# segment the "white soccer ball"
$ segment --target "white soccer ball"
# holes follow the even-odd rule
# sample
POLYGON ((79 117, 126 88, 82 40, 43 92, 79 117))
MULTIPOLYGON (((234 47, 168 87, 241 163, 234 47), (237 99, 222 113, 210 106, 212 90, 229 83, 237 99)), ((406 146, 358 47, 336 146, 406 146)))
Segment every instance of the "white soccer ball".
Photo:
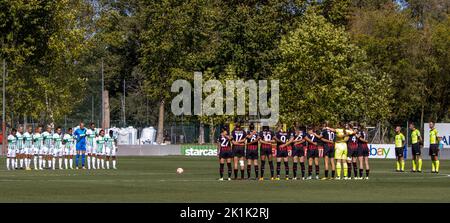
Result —
POLYGON ((178 168, 177 170, 177 174, 181 174, 185 171, 181 168, 178 168))

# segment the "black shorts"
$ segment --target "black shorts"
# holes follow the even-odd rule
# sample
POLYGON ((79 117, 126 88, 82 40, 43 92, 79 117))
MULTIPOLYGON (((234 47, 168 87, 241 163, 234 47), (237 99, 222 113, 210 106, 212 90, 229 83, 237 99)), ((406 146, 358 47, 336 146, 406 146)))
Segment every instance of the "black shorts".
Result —
POLYGON ((369 157, 369 149, 367 145, 368 144, 361 144, 360 146, 359 144, 358 151, 358 156, 367 157, 369 157))
POLYGON ((280 158, 283 158, 288 157, 288 152, 287 148, 283 149, 285 150, 277 149, 277 153, 276 156, 280 158))
POLYGON ((307 152, 307 156, 308 160, 310 158, 317 158, 319 157, 319 153, 318 149, 308 149, 307 152))
POLYGON ((335 151, 334 144, 330 143, 331 144, 325 143, 323 146, 324 150, 323 157, 328 156, 330 158, 334 158, 335 156, 335 151))
POLYGON ((412 144, 412 155, 417 155, 415 156, 420 155, 421 155, 421 151, 419 143, 414 143, 416 144, 412 144))
POLYGON ((294 144, 292 151, 292 157, 296 157, 295 156, 299 157, 303 157, 304 155, 304 149, 303 145, 295 146, 294 144))
POLYGON ((438 144, 430 144, 429 153, 430 156, 439 156, 439 149, 438 144))
POLYGON ((270 146, 266 146, 262 145, 261 147, 260 154, 261 156, 265 155, 266 156, 272 155, 272 147, 270 146))
POLYGON ((243 146, 234 146, 233 149, 233 153, 234 157, 236 157, 240 158, 245 156, 245 147, 243 146))
POLYGON ((258 158, 258 151, 257 149, 253 149, 251 150, 247 149, 246 154, 246 159, 248 159, 257 160, 258 158))
POLYGON ((348 149, 348 152, 347 157, 358 157, 359 153, 358 154, 358 150, 357 148, 355 149, 348 149))
POLYGON ((402 147, 396 147, 395 150, 395 156, 398 157, 403 157, 404 155, 404 148, 402 147))
POLYGON ((233 153, 231 149, 229 148, 221 148, 220 150, 219 157, 220 159, 224 159, 233 158, 233 153))

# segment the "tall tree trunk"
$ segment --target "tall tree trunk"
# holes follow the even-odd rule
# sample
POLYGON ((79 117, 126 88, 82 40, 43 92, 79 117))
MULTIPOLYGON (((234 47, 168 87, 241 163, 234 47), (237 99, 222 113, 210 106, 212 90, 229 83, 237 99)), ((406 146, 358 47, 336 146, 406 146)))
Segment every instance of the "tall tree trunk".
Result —
POLYGON ((161 100, 159 108, 158 126, 157 135, 157 143, 159 144, 163 143, 164 139, 164 100, 161 100))
POLYGON ((210 143, 215 143, 215 136, 214 138, 216 129, 214 125, 215 124, 211 124, 210 127, 210 143))
POLYGON ((423 130, 424 118, 424 105, 422 102, 421 113, 421 118, 420 125, 419 129, 422 129, 422 135, 424 130, 424 128, 423 130))
POLYGON ((200 123, 199 130, 199 136, 198 143, 200 144, 204 144, 205 142, 205 136, 204 125, 201 121, 200 123))

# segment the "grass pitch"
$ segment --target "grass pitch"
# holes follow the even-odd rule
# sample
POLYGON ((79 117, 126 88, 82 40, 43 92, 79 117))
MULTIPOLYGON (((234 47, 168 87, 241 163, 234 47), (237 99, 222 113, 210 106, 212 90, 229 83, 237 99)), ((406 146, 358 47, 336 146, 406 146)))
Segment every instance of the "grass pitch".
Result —
MULTIPOLYGON (((429 160, 424 160, 424 173, 397 173, 393 171, 395 164, 393 160, 371 160, 371 171, 370 180, 332 181, 313 180, 305 181, 242 181, 217 181, 218 175, 218 163, 216 158, 173 156, 165 157, 119 157, 118 164, 118 170, 65 170, 25 171, 21 170, 5 171, 5 158, 0 158, 0 202, 450 202, 450 161, 441 161, 441 174, 430 174, 431 163, 429 160), (183 167, 185 172, 181 175, 175 174, 178 167, 183 167)), ((406 170, 410 167, 409 159, 406 164, 406 170)), ((266 165, 266 177, 270 174, 266 165)), ((320 172, 323 174, 323 165, 320 172)))

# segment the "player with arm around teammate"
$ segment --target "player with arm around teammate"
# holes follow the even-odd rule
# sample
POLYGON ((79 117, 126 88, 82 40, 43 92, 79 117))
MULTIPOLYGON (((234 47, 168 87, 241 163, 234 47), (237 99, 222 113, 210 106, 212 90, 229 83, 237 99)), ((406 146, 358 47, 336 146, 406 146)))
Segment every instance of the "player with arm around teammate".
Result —
POLYGON ((35 128, 33 135, 33 139, 34 159, 34 169, 37 170, 43 170, 44 157, 42 156, 44 155, 42 130, 42 126, 37 126, 39 127, 35 128))
POLYGON ((92 168, 95 169, 96 169, 95 163, 96 165, 95 157, 96 159, 95 150, 95 139, 97 135, 96 132, 95 125, 92 121, 89 126, 89 129, 87 129, 86 134, 86 148, 88 169, 91 169, 91 160, 92 162, 92 168))
POLYGON ((324 155, 325 171, 325 177, 322 179, 328 179, 329 173, 329 164, 331 164, 331 171, 332 169, 331 175, 331 179, 334 179, 336 171, 335 166, 335 159, 334 161, 335 153, 335 145, 334 147, 335 141, 335 133, 327 128, 330 124, 328 122, 324 122, 320 137, 320 139, 323 143, 324 150, 323 157, 324 155))
POLYGON ((116 138, 114 137, 114 133, 112 129, 108 132, 110 133, 105 136, 105 140, 106 146, 105 145, 106 153, 106 168, 109 169, 110 169, 110 160, 112 160, 113 169, 117 169, 116 166, 116 154, 117 150, 116 143, 115 144, 116 138))
POLYGON ((250 179, 251 173, 251 167, 253 163, 255 175, 255 179, 256 181, 259 177, 259 173, 258 158, 259 157, 258 150, 259 137, 254 127, 251 127, 249 132, 247 134, 246 141, 247 139, 246 145, 246 149, 247 169, 247 175, 248 179, 250 179))
POLYGON ((43 151, 42 151, 44 159, 43 163, 43 167, 44 169, 46 168, 46 164, 48 161, 48 168, 52 168, 52 160, 53 140, 53 136, 51 132, 51 127, 49 124, 46 128, 46 131, 43 133, 42 134, 44 144, 43 147, 43 151))
POLYGON ((241 179, 244 179, 244 174, 245 154, 245 150, 246 132, 242 129, 241 128, 240 123, 236 123, 235 129, 232 131, 231 138, 232 148, 233 152, 234 166, 234 180, 238 179, 238 168, 240 169, 241 175, 241 179))
POLYGON ((280 126, 278 131, 274 139, 276 140, 277 144, 277 153, 276 157, 277 165, 277 175, 276 180, 280 180, 281 165, 281 161, 285 162, 284 163, 285 169, 285 179, 289 181, 289 162, 288 147, 293 140, 293 135, 284 130, 281 126, 280 126))
POLYGON ((348 152, 347 147, 347 143, 349 136, 354 132, 351 132, 345 128, 344 124, 340 121, 338 128, 334 129, 329 127, 325 128, 335 133, 336 140, 335 145, 335 151, 336 169, 336 173, 337 177, 334 179, 339 180, 341 180, 341 172, 343 172, 344 180, 348 180, 348 175, 347 154, 348 152))
POLYGON ((97 165, 98 169, 105 169, 104 161, 105 145, 105 140, 104 138, 105 134, 105 130, 101 129, 98 136, 95 139, 95 145, 94 145, 96 157, 97 157, 97 165))
POLYGON ((52 156, 53 154, 52 162, 53 170, 55 170, 56 166, 56 159, 58 159, 58 163, 60 171, 62 168, 62 158, 63 154, 62 135, 62 131, 61 127, 57 127, 55 132, 53 135, 53 151, 52 156))
POLYGON ((228 178, 229 182, 231 180, 232 168, 231 161, 233 157, 233 153, 231 147, 231 138, 228 134, 227 129, 223 128, 219 137, 218 142, 218 153, 220 166, 219 170, 220 176, 219 180, 223 182, 224 165, 225 161, 227 163, 228 173, 228 178))
POLYGON ((270 169, 271 176, 271 180, 275 180, 274 175, 273 157, 272 150, 272 146, 276 141, 272 138, 274 138, 274 134, 273 133, 269 128, 269 126, 263 126, 263 130, 259 133, 259 140, 261 144, 260 154, 261 158, 261 163, 260 170, 261 176, 259 180, 261 181, 264 180, 264 176, 265 166, 266 160, 268 160, 270 169))
POLYGON ((306 143, 305 138, 304 140, 305 135, 304 131, 298 127, 295 130, 294 138, 292 142, 293 146, 292 152, 293 162, 293 179, 297 181, 297 172, 298 162, 300 161, 302 177, 303 180, 305 180, 305 162, 304 158, 306 143))
POLYGON ((16 145, 17 143, 16 150, 16 160, 15 165, 16 169, 24 169, 25 150, 24 145, 24 138, 23 133, 24 129, 23 126, 20 125, 17 130, 16 135, 16 145))
POLYGON ((65 158, 64 161, 65 165, 65 169, 73 169, 73 156, 75 153, 75 138, 73 135, 73 129, 71 128, 69 128, 66 133, 65 133, 63 138, 64 150, 64 154, 65 158))
POLYGON ((352 170, 352 166, 353 168, 354 177, 353 179, 358 179, 358 167, 357 163, 358 157, 358 137, 356 136, 356 132, 351 124, 346 124, 346 128, 349 135, 349 138, 347 142, 348 154, 347 153, 348 159, 347 158, 348 170, 348 178, 350 178, 351 180, 352 170))
POLYGON ((368 180, 369 178, 370 167, 369 166, 369 156, 368 139, 365 127, 364 125, 360 125, 358 131, 357 138, 358 136, 358 157, 360 166, 359 167, 359 179, 363 179, 363 170, 364 166, 365 168, 366 175, 364 179, 368 180))
POLYGON ((7 170, 15 170, 16 155, 17 149, 17 140, 16 136, 17 130, 13 128, 7 138, 8 142, 8 147, 6 163, 7 170))
POLYGON ((319 159, 318 144, 320 136, 315 133, 313 127, 309 127, 308 129, 308 133, 305 138, 305 139, 308 143, 307 155, 308 161, 308 178, 306 179, 312 179, 312 167, 314 161, 315 169, 315 178, 319 180, 319 174, 320 170, 319 163, 319 159))
POLYGON ((26 157, 25 162, 26 170, 31 170, 31 159, 34 154, 33 143, 32 127, 28 125, 27 130, 23 135, 24 139, 24 145, 25 155, 26 157))

